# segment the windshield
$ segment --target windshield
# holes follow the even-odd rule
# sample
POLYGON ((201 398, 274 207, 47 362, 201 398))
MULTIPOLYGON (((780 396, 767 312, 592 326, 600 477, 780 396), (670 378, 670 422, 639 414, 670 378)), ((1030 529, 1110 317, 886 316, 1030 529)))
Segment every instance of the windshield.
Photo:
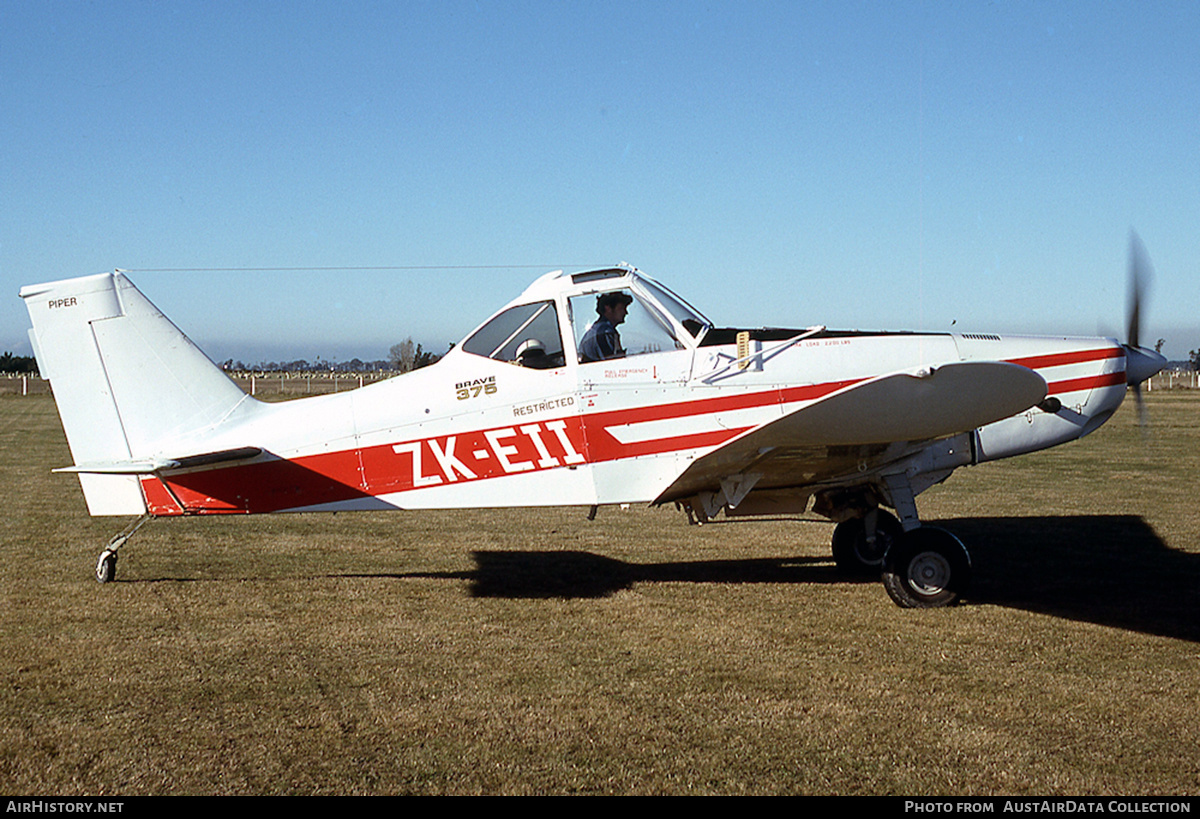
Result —
POLYGON ((702 330, 711 326, 711 322, 679 297, 662 286, 643 278, 638 280, 638 285, 643 288, 666 310, 695 338, 699 338, 702 334, 702 330))

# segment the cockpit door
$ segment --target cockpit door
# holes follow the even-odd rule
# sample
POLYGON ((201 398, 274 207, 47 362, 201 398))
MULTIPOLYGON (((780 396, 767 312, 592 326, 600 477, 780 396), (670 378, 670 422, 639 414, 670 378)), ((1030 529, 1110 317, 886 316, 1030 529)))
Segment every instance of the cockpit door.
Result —
POLYGON ((626 502, 652 496, 681 470, 680 457, 668 440, 671 436, 657 427, 656 422, 671 414, 674 408, 686 400, 694 350, 677 337, 677 327, 652 300, 633 286, 575 295, 568 300, 569 330, 574 346, 581 420, 597 498, 600 503, 626 502), (582 351, 595 348, 583 341, 604 317, 597 311, 598 299, 617 292, 629 298, 628 310, 615 328, 601 328, 619 335, 620 354, 608 359, 592 360, 582 351))
MULTIPOLYGON (((690 375, 692 349, 678 339, 676 329, 655 303, 631 288, 625 288, 575 296, 569 299, 568 312, 575 357, 579 364, 579 383, 582 388, 656 384, 663 385, 684 383, 690 375), (613 294, 624 295, 629 301, 621 322, 615 325, 597 310, 598 301, 613 294), (585 351, 598 349, 589 337, 598 331, 616 340, 620 350, 612 357, 596 360, 585 351)), ((598 345, 603 349, 612 349, 613 343, 598 345)))

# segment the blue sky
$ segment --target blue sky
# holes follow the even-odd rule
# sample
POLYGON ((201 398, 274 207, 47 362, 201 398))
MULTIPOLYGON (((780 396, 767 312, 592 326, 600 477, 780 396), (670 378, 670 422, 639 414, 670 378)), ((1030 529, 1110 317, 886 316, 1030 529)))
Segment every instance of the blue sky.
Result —
POLYGON ((0 286, 0 348, 28 353, 19 285, 119 268, 214 358, 376 358, 407 335, 437 351, 460 338, 545 270, 629 262, 665 282, 721 324, 1056 333, 1123 334, 1129 230, 1138 230, 1158 271, 1141 340, 1165 339, 1169 358, 1200 345, 1200 3, 1006 2, 384 2, 5 2, 0 4, 0 286))

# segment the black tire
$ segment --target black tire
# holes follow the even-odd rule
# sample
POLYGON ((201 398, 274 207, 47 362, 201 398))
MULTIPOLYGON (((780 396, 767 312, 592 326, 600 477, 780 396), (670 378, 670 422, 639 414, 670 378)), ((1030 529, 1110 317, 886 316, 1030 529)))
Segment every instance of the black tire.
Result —
POLYGON ((958 538, 946 530, 934 527, 921 527, 905 534, 885 558, 882 577, 885 589, 897 605, 906 608, 937 608, 955 604, 969 587, 971 568, 969 553, 958 538))
POLYGON ((98 561, 95 572, 96 580, 101 584, 110 582, 114 580, 116 575, 117 553, 112 551, 105 551, 101 555, 98 561))
POLYGON ((847 575, 878 576, 883 568, 885 555, 903 536, 902 526, 895 516, 883 510, 877 512, 876 535, 874 543, 867 542, 864 518, 855 518, 844 521, 835 528, 832 539, 832 550, 834 559, 839 571, 847 575))

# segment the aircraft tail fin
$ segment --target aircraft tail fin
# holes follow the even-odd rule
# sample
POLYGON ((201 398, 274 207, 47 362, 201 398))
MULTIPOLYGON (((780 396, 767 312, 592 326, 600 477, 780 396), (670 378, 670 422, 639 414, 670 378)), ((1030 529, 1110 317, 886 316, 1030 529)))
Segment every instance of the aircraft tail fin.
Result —
MULTIPOLYGON (((126 461, 157 456, 163 448, 196 437, 240 410, 256 404, 121 274, 117 272, 22 287, 21 292, 33 324, 30 336, 41 375, 50 381, 75 464, 126 461)), ((135 474, 79 474, 91 515, 143 514, 147 507, 135 474)))

